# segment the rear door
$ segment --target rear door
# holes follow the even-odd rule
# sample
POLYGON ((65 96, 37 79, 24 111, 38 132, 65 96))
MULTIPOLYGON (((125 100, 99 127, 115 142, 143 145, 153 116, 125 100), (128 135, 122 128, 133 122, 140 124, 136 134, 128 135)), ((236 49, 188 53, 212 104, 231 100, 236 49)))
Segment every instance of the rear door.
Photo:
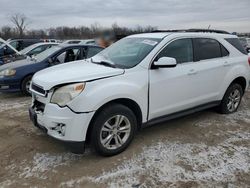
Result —
POLYGON ((205 38, 193 38, 194 52, 194 60, 196 64, 194 68, 196 73, 195 77, 196 77, 194 84, 198 85, 197 86, 195 94, 196 100, 196 105, 207 103, 218 100, 219 92, 224 79, 225 75, 229 69, 230 64, 229 59, 229 53, 226 48, 215 39, 205 38))
POLYGON ((149 120, 155 118, 189 109, 218 100, 219 93, 222 82, 230 64, 228 64, 228 51, 217 41, 213 39, 199 38, 179 39, 172 42, 160 52, 157 58, 164 56, 169 57, 174 57, 177 61, 177 66, 173 68, 161 68, 150 71, 149 116, 149 120))

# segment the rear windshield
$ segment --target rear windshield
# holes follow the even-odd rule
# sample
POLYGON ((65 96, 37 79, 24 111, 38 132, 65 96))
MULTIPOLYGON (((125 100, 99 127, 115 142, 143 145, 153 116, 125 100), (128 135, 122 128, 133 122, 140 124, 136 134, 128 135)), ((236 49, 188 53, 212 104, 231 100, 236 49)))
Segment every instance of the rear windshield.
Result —
POLYGON ((228 42, 242 53, 246 55, 247 55, 247 52, 244 48, 240 42, 238 38, 226 38, 224 39, 228 42))

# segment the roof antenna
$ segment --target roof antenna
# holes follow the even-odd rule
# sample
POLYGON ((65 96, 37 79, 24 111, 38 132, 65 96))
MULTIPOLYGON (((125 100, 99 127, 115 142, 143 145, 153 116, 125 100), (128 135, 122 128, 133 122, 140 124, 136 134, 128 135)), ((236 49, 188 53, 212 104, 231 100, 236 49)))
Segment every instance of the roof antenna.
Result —
POLYGON ((208 31, 210 29, 211 25, 211 23, 208 27, 208 31))

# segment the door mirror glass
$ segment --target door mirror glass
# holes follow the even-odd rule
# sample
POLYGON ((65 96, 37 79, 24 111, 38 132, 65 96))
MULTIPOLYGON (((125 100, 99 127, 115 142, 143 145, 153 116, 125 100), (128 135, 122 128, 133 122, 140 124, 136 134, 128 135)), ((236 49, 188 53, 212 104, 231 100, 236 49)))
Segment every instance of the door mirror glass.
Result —
POLYGON ((176 67, 177 63, 176 59, 175 58, 167 57, 161 57, 161 58, 154 62, 154 67, 157 68, 163 68, 176 67))

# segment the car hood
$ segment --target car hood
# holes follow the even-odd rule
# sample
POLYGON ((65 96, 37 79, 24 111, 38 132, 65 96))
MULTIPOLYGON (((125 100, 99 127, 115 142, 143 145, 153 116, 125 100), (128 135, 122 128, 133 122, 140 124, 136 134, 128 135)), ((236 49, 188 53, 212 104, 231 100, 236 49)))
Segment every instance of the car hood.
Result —
POLYGON ((45 69, 41 71, 40 71, 33 76, 32 82, 37 85, 41 86, 45 90, 49 90, 55 86, 63 84, 79 82, 84 82, 93 80, 98 79, 110 77, 120 75, 124 73, 124 70, 122 69, 108 67, 101 65, 96 64, 83 60, 79 61, 77 61, 70 63, 59 65, 45 69))
POLYGON ((19 60, 5 64, 4 63, 1 67, 0 65, 0 70, 4 70, 9 68, 10 69, 16 69, 23 66, 29 65, 33 63, 34 63, 34 62, 28 59, 22 59, 24 60, 19 60))

